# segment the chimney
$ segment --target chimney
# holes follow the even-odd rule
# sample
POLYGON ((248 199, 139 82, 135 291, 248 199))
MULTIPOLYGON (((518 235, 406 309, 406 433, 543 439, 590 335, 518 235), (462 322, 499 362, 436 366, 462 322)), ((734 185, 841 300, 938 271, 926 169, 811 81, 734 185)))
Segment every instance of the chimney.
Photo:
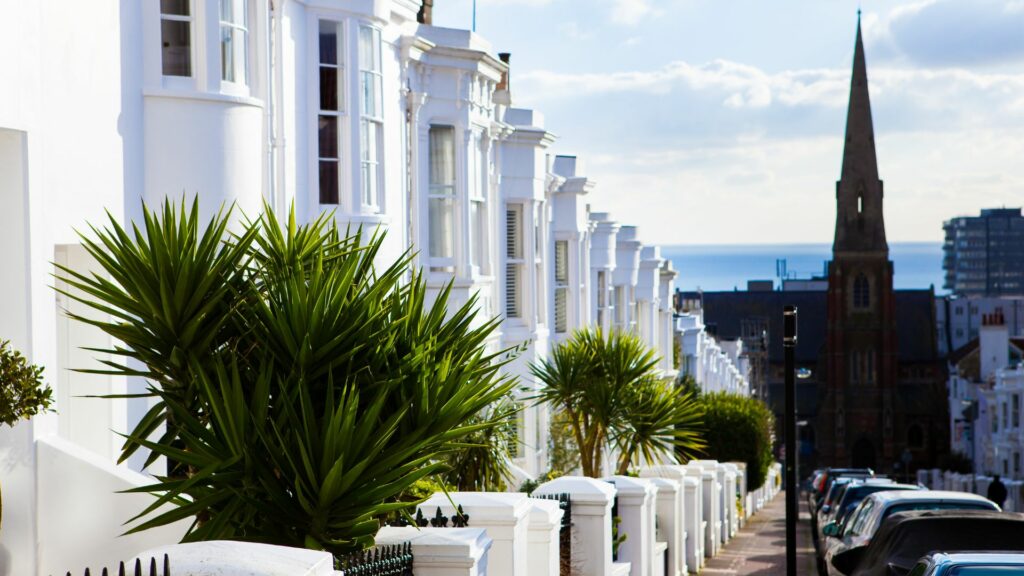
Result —
POLYGON ((506 65, 506 69, 502 72, 501 77, 495 91, 494 98, 495 103, 506 106, 511 106, 510 75, 510 62, 511 54, 507 52, 498 53, 499 60, 506 65))
POLYGON ((993 380, 997 370, 1007 368, 1009 364, 1009 335, 1001 307, 997 308, 993 313, 983 315, 981 328, 979 332, 979 351, 981 363, 980 377, 984 383, 993 380))
POLYGON ((432 11, 434 0, 421 0, 421 6, 417 16, 417 21, 422 24, 432 25, 432 11))

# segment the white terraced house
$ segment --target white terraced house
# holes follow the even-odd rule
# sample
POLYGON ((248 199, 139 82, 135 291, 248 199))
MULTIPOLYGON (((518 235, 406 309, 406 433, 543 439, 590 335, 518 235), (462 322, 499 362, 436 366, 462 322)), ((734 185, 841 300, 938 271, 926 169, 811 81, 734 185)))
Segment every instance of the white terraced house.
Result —
MULTIPOLYGON (((90 313, 52 290, 54 262, 82 271, 97 269, 75 235, 110 214, 121 223, 141 219, 141 204, 198 196, 204 219, 227 204, 252 217, 265 205, 282 214, 293 205, 303 221, 329 211, 340 224, 387 232, 382 261, 394 260, 410 247, 433 292, 453 281, 453 306, 477 296, 483 318, 499 316, 504 320, 491 345, 496 349, 521 345, 524 352, 509 368, 529 385, 528 365, 579 328, 594 325, 637 331, 662 357, 664 374, 673 376, 674 323, 671 304, 675 272, 654 246, 642 246, 635 227, 614 222, 608 214, 589 211, 588 194, 595 186, 576 157, 552 154, 555 139, 538 111, 514 108, 507 59, 476 33, 430 26, 430 7, 417 0, 124 0, 109 2, 0 0, 0 247, 0 335, 42 367, 55 392, 57 411, 0 431, 0 481, 4 487, 0 563, 8 575, 55 574, 178 539, 181 526, 115 539, 148 496, 113 494, 146 482, 141 456, 116 466, 122 432, 131 429, 148 408, 147 399, 99 400, 82 396, 143 391, 146 383, 72 371, 99 365, 87 347, 110 347, 109 337, 67 318, 63 312, 90 313)), ((522 414, 518 463, 524 477, 547 471, 547 413, 532 407, 522 414)))

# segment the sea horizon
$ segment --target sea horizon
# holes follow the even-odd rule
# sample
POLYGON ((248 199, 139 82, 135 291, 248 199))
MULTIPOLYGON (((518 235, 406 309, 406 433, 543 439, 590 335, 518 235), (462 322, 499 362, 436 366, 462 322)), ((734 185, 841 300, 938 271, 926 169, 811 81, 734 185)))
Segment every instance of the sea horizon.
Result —
MULTIPOLYGON (((662 257, 669 259, 679 274, 675 282, 676 287, 685 291, 701 290, 712 291, 746 290, 748 280, 773 280, 777 289, 780 285, 780 272, 785 271, 785 277, 804 279, 825 275, 825 265, 831 258, 831 243, 760 243, 756 244, 685 244, 661 245, 662 257), (777 261, 784 261, 785 265, 777 265, 777 261)), ((913 241, 889 243, 890 257, 894 264, 893 282, 896 289, 927 289, 932 286, 937 294, 943 293, 942 242, 913 241)))

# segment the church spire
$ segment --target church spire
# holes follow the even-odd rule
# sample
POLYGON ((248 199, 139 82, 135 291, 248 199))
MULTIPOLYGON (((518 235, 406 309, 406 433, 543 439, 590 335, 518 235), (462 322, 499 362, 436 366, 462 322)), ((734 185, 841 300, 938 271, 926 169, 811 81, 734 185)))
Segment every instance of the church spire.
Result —
POLYGON ((859 12, 846 128, 846 135, 840 180, 837 184, 837 215, 834 252, 887 252, 882 207, 882 184, 879 180, 866 67, 859 12))

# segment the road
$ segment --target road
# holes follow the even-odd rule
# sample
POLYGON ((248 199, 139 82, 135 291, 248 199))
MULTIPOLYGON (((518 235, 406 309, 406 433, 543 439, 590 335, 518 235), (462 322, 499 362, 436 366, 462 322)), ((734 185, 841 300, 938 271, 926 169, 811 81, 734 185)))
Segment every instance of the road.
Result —
MULTIPOLYGON (((724 547, 717 557, 710 559, 701 574, 712 576, 786 576, 785 515, 785 492, 778 495, 766 508, 749 520, 742 530, 724 547)), ((813 546, 810 536, 809 517, 805 502, 801 502, 801 511, 797 529, 797 554, 798 558, 797 575, 802 576, 816 576, 813 546)))

